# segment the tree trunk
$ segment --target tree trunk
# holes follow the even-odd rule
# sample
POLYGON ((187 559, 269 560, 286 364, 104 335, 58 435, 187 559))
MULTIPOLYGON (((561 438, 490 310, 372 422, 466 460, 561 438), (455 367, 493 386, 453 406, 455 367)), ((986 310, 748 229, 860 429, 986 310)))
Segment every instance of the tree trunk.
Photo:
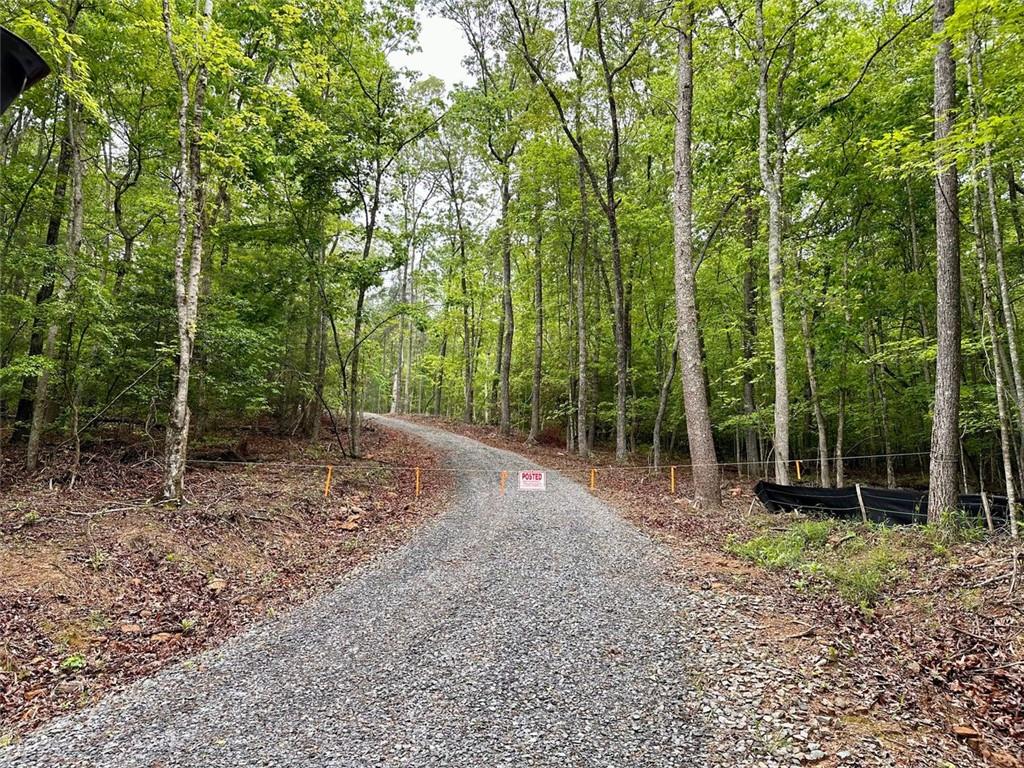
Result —
MULTIPOLYGON (((398 341, 396 347, 396 361, 392 383, 391 394, 391 401, 389 411, 392 415, 402 413, 403 379, 405 336, 405 313, 399 316, 399 328, 398 341)), ((407 286, 409 266, 409 255, 403 264, 400 293, 400 299, 403 306, 407 301, 407 286)))
POLYGON ((447 332, 444 333, 439 351, 441 363, 438 369, 437 376, 434 387, 433 396, 432 412, 435 417, 439 417, 441 413, 444 378, 444 366, 447 350, 448 337, 447 332))
POLYGON ((812 336, 808 312, 804 309, 801 313, 801 330, 803 339, 810 397, 816 425, 818 444, 819 474, 822 488, 831 488, 827 427, 819 394, 815 362, 816 354, 812 336))
POLYGON ((587 427, 588 407, 588 347, 586 313, 585 267, 590 245, 590 228, 586 181, 582 161, 578 159, 577 170, 581 209, 580 219, 581 233, 579 254, 576 261, 576 299, 578 366, 576 415, 577 421, 577 448, 580 456, 586 458, 590 457, 590 441, 587 427))
POLYGON ((364 315, 366 288, 359 286, 354 318, 353 335, 353 347, 350 357, 350 367, 348 375, 349 390, 348 395, 348 447, 350 455, 357 458, 361 453, 360 439, 360 387, 359 389, 361 339, 364 315))
POLYGON ((743 379, 743 401, 744 415, 749 420, 745 433, 745 458, 748 474, 760 474, 760 454, 758 444, 758 434, 753 422, 757 408, 756 404, 753 378, 754 344, 756 336, 756 310, 754 245, 757 235, 758 225, 756 208, 752 203, 748 203, 745 214, 744 229, 744 239, 747 256, 743 282, 744 319, 742 323, 743 379))
POLYGON ((534 445, 540 436, 541 426, 541 401, 544 328, 543 285, 542 234, 539 207, 536 213, 534 248, 535 263, 534 268, 534 288, 535 322, 533 365, 531 395, 531 410, 530 429, 527 442, 534 445))
POLYGON ((944 36, 945 21, 954 11, 954 0, 935 0, 932 30, 940 39, 934 59, 934 106, 936 150, 936 172, 935 187, 936 209, 937 273, 936 279, 938 339, 930 457, 929 522, 939 522, 943 513, 955 509, 958 501, 959 411, 960 402, 961 340, 960 272, 958 182, 956 161, 942 144, 955 127, 955 69, 951 40, 944 36))
POLYGON ((975 181, 972 210, 974 222, 975 246, 982 291, 983 320, 991 341, 992 350, 991 367, 994 375, 999 426, 1000 448, 1008 507, 1011 511, 1010 518, 1011 534, 1014 538, 1018 536, 1012 450, 1012 430, 1006 400, 1006 385, 1001 362, 999 334, 995 314, 992 308, 987 256, 981 226, 982 219, 980 198, 977 181, 977 166, 974 162, 975 181))
MULTIPOLYGON (((759 59, 758 102, 759 127, 758 142, 759 169, 768 204, 768 259, 771 315, 773 335, 775 393, 774 432, 775 478, 779 484, 789 484, 789 400, 783 298, 783 269, 781 252, 782 230, 782 175, 784 148, 780 143, 775 148, 774 160, 770 155, 769 140, 770 123, 768 97, 769 61, 765 38, 763 0, 756 0, 757 44, 759 59)), ((782 104, 775 104, 776 110, 781 112, 782 104)))
POLYGON ((462 303, 463 351, 463 390, 464 394, 463 409, 463 422, 472 423, 474 413, 473 391, 472 340, 470 329, 470 303, 467 274, 468 267, 465 238, 460 224, 459 229, 460 271, 460 283, 462 303))
MULTIPOLYGON (((173 36, 169 0, 163 0, 163 20, 167 42, 180 90, 178 117, 179 158, 177 194, 178 210, 178 233, 175 251, 174 271, 178 334, 178 354, 175 390, 170 409, 166 434, 164 497, 180 504, 183 498, 184 482, 190 414, 188 396, 192 356, 195 338, 202 259, 205 196, 201 165, 201 133, 207 77, 206 64, 201 61, 196 69, 195 99, 191 106, 192 124, 189 124, 190 102, 189 77, 182 65, 173 36), (187 276, 185 270, 185 258, 190 230, 192 239, 187 276)), ((203 15, 204 35, 208 34, 214 0, 205 0, 203 15)))
POLYGON ((495 362, 493 376, 491 382, 489 398, 487 406, 487 423, 500 423, 500 391, 502 364, 505 334, 505 315, 503 306, 502 313, 499 317, 499 322, 496 339, 495 362))
POLYGON ((502 169, 501 190, 501 223, 502 275, 504 333, 503 338, 500 383, 500 433, 507 436, 511 434, 510 407, 510 374, 514 324, 511 288, 511 236, 508 212, 511 196, 509 170, 507 163, 502 169))
POLYGON ((675 177, 674 200, 676 326, 689 447, 697 506, 716 508, 721 504, 720 479, 709 407, 706 392, 696 297, 696 278, 693 261, 692 222, 692 162, 691 155, 693 88, 692 40, 693 20, 689 0, 682 2, 683 17, 678 36, 678 86, 675 137, 675 177))
POLYGON ((843 488, 845 483, 844 446, 846 407, 846 392, 845 388, 840 388, 839 396, 835 452, 836 488, 843 488))

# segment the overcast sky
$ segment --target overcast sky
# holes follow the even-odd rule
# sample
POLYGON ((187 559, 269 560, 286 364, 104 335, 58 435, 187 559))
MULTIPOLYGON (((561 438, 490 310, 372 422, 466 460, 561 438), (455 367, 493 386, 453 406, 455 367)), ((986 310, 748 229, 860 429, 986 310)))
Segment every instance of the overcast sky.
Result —
POLYGON ((458 83, 468 81, 469 77, 461 61, 469 52, 469 47, 458 25, 451 21, 437 16, 422 17, 419 41, 421 50, 411 55, 396 54, 391 57, 392 64, 419 71, 427 76, 435 76, 442 80, 449 88, 458 83))

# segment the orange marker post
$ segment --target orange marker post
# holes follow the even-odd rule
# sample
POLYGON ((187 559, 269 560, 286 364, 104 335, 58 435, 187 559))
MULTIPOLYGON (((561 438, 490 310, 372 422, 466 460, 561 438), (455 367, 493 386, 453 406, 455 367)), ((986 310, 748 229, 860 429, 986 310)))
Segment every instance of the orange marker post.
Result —
POLYGON ((590 471, 590 490, 595 490, 596 484, 596 469, 592 468, 590 471))
POLYGON ((508 473, 505 469, 500 472, 499 478, 500 492, 503 497, 506 492, 506 482, 508 473))
POLYGON ((802 479, 801 474, 801 463, 798 459, 795 462, 797 478, 798 481, 802 479))
POLYGON ((324 487, 324 497, 327 498, 329 494, 331 486, 333 467, 332 465, 328 465, 324 487))
POLYGON ((419 498, 421 491, 421 471, 419 467, 415 467, 415 498, 419 498))
POLYGON ((676 485, 676 467, 671 465, 670 472, 670 483, 671 493, 675 495, 676 485))

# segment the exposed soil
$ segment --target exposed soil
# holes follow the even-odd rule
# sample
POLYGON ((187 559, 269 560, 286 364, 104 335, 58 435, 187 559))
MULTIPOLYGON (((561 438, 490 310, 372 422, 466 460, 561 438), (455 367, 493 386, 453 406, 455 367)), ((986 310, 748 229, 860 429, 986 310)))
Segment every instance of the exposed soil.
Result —
POLYGON ((845 602, 826 582, 792 570, 763 568, 728 553, 729 542, 748 539, 767 530, 782 530, 808 518, 801 515, 766 515, 753 502, 752 481, 729 473, 723 479, 724 509, 713 513, 695 509, 688 500, 693 488, 686 470, 676 469, 676 495, 670 493, 669 468, 656 473, 638 465, 616 465, 611 454, 600 451, 588 462, 567 453, 556 434, 546 444, 527 446, 520 434, 505 439, 495 429, 443 421, 445 428, 524 455, 587 483, 595 467, 595 493, 616 505, 626 516, 672 546, 679 556, 677 578, 695 587, 752 596, 749 618, 777 649, 778 662, 826 684, 831 695, 821 697, 815 710, 836 728, 868 735, 913 766, 924 746, 948 755, 952 766, 965 743, 985 764, 1007 768, 1024 766, 1024 552, 1004 535, 976 542, 948 542, 940 546, 918 529, 899 534, 900 555, 905 558, 898 578, 886 584, 881 599, 870 609, 845 602))
POLYGON ((111 689, 223 640, 243 627, 327 589, 358 564, 404 541, 411 529, 444 505, 452 480, 447 473, 423 472, 418 501, 410 462, 426 468, 437 465, 438 455, 409 435, 368 425, 364 434, 364 457, 357 461, 342 459, 332 437, 315 446, 250 430, 243 439, 209 440, 194 449, 187 477, 187 505, 179 508, 151 504, 161 488, 161 467, 147 442, 114 437, 86 448, 72 488, 65 470, 69 457, 58 453, 47 463, 51 470, 29 477, 11 461, 13 450, 7 447, 0 489, 0 741, 10 740, 59 713, 88 705, 111 689), (330 496, 324 497, 326 463, 334 464, 330 496))

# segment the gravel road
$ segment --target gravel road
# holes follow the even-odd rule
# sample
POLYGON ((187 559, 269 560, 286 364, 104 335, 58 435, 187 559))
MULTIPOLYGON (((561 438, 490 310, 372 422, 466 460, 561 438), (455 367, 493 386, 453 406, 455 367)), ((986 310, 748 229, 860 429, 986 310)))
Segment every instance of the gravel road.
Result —
POLYGON ((413 432, 446 451, 451 465, 490 470, 459 475, 456 499, 451 509, 416 534, 411 543, 356 571, 331 592, 194 659, 139 682, 83 712, 53 721, 18 745, 0 751, 0 766, 140 766, 458 766, 462 767, 581 766, 600 768, 703 765, 706 728, 693 718, 691 650, 680 625, 678 595, 663 578, 668 553, 575 483, 549 471, 547 492, 520 492, 514 487, 515 471, 530 466, 522 457, 428 427, 382 419, 385 424, 413 432), (507 494, 499 495, 497 473, 504 468, 512 473, 507 494))

